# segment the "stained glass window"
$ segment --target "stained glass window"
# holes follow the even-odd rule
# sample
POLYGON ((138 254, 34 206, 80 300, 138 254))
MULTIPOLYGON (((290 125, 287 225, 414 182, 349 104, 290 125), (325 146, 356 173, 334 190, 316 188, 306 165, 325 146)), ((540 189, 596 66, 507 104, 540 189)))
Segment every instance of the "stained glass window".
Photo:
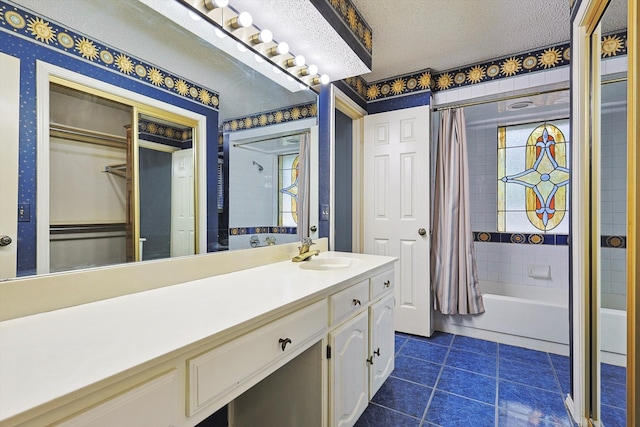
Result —
POLYGON ((569 166, 569 146, 569 119, 565 119, 547 123, 498 127, 498 232, 527 232, 531 233, 550 232, 561 234, 568 234, 569 166))
POLYGON ((279 175, 279 183, 278 188, 279 200, 278 204, 279 216, 279 226, 291 226, 295 227, 297 224, 297 205, 298 183, 298 166, 299 158, 298 154, 279 155, 279 165, 278 169, 279 175))

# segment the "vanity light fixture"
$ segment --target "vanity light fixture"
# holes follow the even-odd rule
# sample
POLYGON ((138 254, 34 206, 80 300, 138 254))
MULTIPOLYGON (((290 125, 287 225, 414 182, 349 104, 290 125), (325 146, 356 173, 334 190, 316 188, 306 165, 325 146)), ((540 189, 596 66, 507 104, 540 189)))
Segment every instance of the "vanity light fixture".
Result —
POLYGON ((305 65, 305 60, 304 56, 300 55, 295 56, 297 57, 287 59, 285 62, 286 67, 290 68, 293 67, 301 67, 305 65))
POLYGON ((330 81, 330 79, 328 75, 326 74, 322 74, 322 75, 318 77, 314 77, 312 80, 312 84, 315 85, 320 84, 325 85, 329 83, 330 81))
POLYGON ((228 6, 229 2, 229 0, 204 0, 204 4, 207 9, 212 10, 215 8, 223 8, 228 6))
POLYGON ((253 22, 252 16, 247 12, 241 12, 239 15, 233 18, 229 22, 229 24, 233 29, 244 28, 251 26, 253 22))
POLYGON ((270 43, 273 39, 273 35, 271 31, 267 29, 265 29, 257 33, 250 37, 250 41, 254 44, 266 43, 270 43))
POLYGON ((289 47, 288 43, 284 42, 280 42, 275 46, 269 49, 268 49, 267 53, 271 56, 286 55, 289 51, 289 47))
POLYGON ((308 75, 312 76, 318 74, 318 68, 316 65, 312 64, 306 67, 305 67, 300 70, 300 75, 303 76, 308 76, 308 75))

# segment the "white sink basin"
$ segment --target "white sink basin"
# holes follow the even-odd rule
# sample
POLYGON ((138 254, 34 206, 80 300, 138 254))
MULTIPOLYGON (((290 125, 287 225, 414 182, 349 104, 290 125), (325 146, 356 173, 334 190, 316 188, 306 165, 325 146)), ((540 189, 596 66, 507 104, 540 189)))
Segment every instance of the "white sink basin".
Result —
POLYGON ((340 257, 336 257, 332 258, 312 258, 307 261, 300 262, 300 268, 308 270, 330 270, 343 269, 348 268, 354 265, 358 260, 352 258, 340 257))

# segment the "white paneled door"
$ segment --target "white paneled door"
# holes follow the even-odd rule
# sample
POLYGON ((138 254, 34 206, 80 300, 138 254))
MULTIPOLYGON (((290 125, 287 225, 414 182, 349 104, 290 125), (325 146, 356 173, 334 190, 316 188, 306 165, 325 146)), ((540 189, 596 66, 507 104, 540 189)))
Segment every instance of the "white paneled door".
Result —
MULTIPOLYGON (((2 129, 2 136, 0 140, 0 158, 2 162, 0 170, 0 279, 16 277, 17 261, 17 254, 18 166, 20 80, 20 60, 14 57, 0 53, 0 70, 2 70, 2 78, 0 78, 0 129, 2 129)), ((28 215, 25 211, 24 215, 28 215)))
POLYGON ((172 155, 172 198, 171 257, 194 254, 195 249, 195 213, 194 160, 193 149, 185 149, 176 151, 172 155))
POLYGON ((429 233, 430 222, 429 215, 430 204, 429 199, 429 124, 430 112, 429 105, 365 116, 364 124, 364 253, 399 257, 399 262, 396 267, 395 308, 395 330, 428 337, 432 332, 431 312, 429 233))

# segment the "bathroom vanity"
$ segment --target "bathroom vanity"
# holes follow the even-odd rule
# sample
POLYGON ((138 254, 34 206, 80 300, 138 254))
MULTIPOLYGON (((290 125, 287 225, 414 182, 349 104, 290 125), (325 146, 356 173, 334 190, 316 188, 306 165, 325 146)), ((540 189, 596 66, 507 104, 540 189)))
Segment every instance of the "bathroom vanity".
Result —
MULTIPOLYGON (((394 367, 393 291, 395 258, 321 251, 320 255, 301 263, 286 261, 270 262, 250 268, 239 265, 235 271, 8 320, 0 322, 0 425, 121 426, 194 426, 227 404, 231 426, 352 426, 394 367)), ((94 274, 107 274, 125 266, 95 270, 94 274)))

